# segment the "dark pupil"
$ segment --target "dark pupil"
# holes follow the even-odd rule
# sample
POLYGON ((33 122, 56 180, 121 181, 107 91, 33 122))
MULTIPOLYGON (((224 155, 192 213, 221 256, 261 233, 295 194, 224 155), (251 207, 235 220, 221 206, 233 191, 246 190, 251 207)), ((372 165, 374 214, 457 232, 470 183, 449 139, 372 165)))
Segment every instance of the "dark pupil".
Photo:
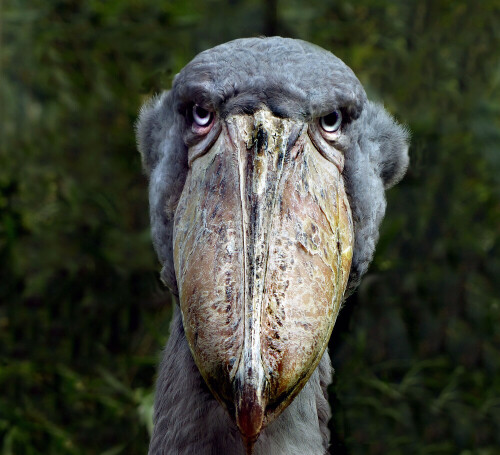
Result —
POLYGON ((336 112, 332 112, 324 117, 324 124, 328 126, 334 126, 336 123, 338 119, 338 113, 336 112))
POLYGON ((194 109, 196 109, 196 113, 198 117, 202 119, 208 117, 209 113, 208 111, 199 106, 198 106, 194 109))

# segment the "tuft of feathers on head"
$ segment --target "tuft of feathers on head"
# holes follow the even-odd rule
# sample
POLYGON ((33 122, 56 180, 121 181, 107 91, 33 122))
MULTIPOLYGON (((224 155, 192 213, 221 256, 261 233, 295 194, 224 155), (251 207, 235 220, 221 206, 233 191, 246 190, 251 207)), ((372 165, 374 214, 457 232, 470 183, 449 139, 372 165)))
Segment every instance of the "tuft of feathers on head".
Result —
POLYGON ((346 153, 344 176, 347 192, 351 207, 354 223, 355 241, 353 257, 349 281, 345 296, 349 296, 359 284, 362 277, 366 272, 373 257, 374 250, 379 237, 379 228, 385 213, 386 205, 385 190, 391 187, 401 180, 405 173, 409 162, 408 150, 409 146, 409 131, 400 125, 387 113, 382 105, 367 101, 364 107, 361 117, 351 126, 357 130, 358 139, 346 153))
POLYGON ((187 152, 183 139, 182 129, 184 124, 182 119, 176 113, 173 108, 173 96, 171 91, 166 91, 161 94, 153 97, 142 106, 136 126, 136 138, 144 169, 149 178, 149 188, 150 220, 153 245, 162 266, 161 278, 174 294, 178 293, 173 261, 173 227, 175 211, 186 179, 188 166, 187 161, 187 152))
POLYGON ((371 149, 373 162, 378 168, 378 172, 384 183, 385 190, 390 188, 399 182, 405 174, 409 164, 409 157, 408 152, 410 136, 409 130, 400 124, 386 111, 382 105, 371 102, 367 102, 364 115, 365 119, 364 124, 366 128, 364 132, 370 142, 379 146, 371 149))
POLYGON ((161 149, 160 144, 162 140, 162 134, 166 120, 166 111, 161 109, 169 92, 166 91, 154 96, 145 102, 140 109, 139 116, 135 126, 137 147, 141 155, 144 170, 149 175, 159 159, 161 149))

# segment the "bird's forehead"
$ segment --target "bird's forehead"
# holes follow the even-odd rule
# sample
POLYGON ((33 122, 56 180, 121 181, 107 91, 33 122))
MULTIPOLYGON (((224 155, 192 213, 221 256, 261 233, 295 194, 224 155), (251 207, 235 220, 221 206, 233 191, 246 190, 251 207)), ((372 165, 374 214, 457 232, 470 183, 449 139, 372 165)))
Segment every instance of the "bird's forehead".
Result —
POLYGON ((183 109, 186 103, 194 102, 207 105, 220 112, 224 116, 235 113, 248 113, 254 111, 263 104, 268 106, 276 115, 301 119, 308 119, 324 115, 336 108, 343 108, 354 118, 358 117, 366 100, 366 95, 362 86, 350 68, 328 51, 302 41, 276 37, 274 38, 254 38, 237 40, 212 48, 196 56, 177 76, 173 87, 179 109, 183 109))

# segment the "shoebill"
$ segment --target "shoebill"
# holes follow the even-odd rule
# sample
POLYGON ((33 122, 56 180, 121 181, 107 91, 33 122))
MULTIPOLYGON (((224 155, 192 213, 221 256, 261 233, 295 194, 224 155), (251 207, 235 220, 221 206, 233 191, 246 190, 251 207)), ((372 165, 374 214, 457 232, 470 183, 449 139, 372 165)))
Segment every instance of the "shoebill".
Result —
POLYGON ((328 453, 330 408, 326 396, 332 373, 327 345, 343 300, 354 290, 371 261, 386 206, 384 191, 402 179, 408 164, 408 133, 378 104, 369 101, 362 86, 350 68, 330 52, 303 41, 276 37, 235 40, 200 53, 174 77, 172 88, 144 103, 136 126, 138 145, 149 181, 150 213, 153 243, 162 265, 161 277, 178 300, 157 381, 153 431, 149 454, 234 454, 311 455, 328 453))

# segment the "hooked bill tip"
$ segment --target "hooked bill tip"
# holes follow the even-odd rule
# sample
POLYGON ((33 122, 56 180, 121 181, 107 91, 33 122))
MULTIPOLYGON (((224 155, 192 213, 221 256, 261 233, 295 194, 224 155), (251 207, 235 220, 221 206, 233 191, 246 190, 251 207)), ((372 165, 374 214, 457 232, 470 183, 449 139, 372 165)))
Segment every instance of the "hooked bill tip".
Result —
POLYGON ((246 445, 253 445, 259 435, 262 428, 265 412, 266 404, 262 394, 261 390, 251 383, 243 383, 237 387, 235 400, 236 422, 246 445))

